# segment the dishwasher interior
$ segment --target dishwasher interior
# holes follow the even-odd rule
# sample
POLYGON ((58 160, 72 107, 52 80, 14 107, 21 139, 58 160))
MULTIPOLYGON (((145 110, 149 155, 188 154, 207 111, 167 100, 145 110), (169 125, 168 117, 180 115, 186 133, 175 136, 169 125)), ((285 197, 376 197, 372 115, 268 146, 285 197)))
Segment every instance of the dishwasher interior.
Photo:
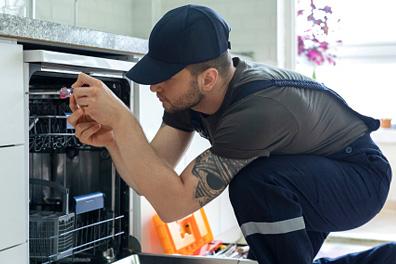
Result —
MULTIPOLYGON (((60 99, 58 90, 62 87, 70 87, 75 81, 78 75, 62 72, 37 71, 31 74, 29 81, 29 247, 31 263, 109 263, 131 254, 129 231, 129 188, 117 174, 109 154, 105 148, 99 148, 81 144, 74 134, 74 130, 67 122, 67 118, 70 114, 69 99, 60 99)), ((127 80, 120 78, 103 77, 99 77, 126 105, 130 106, 130 95, 131 89, 127 80)))

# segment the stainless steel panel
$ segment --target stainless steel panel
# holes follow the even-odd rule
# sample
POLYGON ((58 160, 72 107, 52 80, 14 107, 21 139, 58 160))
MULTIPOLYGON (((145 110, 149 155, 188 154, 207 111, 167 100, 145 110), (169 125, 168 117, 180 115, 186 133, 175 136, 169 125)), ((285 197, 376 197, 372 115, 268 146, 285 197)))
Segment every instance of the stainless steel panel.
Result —
POLYGON ((51 51, 41 50, 25 50, 24 53, 24 62, 35 63, 41 63, 56 64, 64 66, 83 67, 102 69, 112 71, 118 71, 125 72, 132 68, 135 63, 131 62, 118 60, 79 55, 51 51))
POLYGON ((113 263, 114 264, 159 264, 157 263, 166 264, 256 264, 257 262, 249 260, 244 259, 238 260, 239 259, 223 258, 218 258, 207 256, 208 257, 194 256, 188 256, 166 255, 144 254, 139 254, 137 255, 133 255, 113 263))

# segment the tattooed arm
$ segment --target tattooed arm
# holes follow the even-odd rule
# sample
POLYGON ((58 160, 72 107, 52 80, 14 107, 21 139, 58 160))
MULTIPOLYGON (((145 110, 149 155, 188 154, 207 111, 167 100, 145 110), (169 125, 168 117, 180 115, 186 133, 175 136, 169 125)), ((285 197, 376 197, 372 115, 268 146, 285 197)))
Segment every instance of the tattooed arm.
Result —
POLYGON ((247 159, 230 159, 218 156, 214 154, 209 150, 207 150, 196 158, 192 170, 192 174, 196 177, 197 183, 194 193, 194 197, 201 207, 203 206, 219 195, 227 186, 235 175, 245 166, 255 158, 247 159))
MULTIPOLYGON (((223 158, 215 155, 209 150, 204 152, 188 165, 186 169, 179 175, 174 171, 164 159, 161 153, 167 154, 154 148, 153 145, 149 144, 139 124, 133 115, 126 111, 119 114, 117 121, 113 128, 115 143, 106 146, 112 156, 113 160, 120 175, 128 185, 138 190, 140 194, 147 198, 158 214, 164 221, 169 222, 179 219, 195 211, 210 201, 221 193, 240 169, 251 160, 236 160, 223 158), (121 159, 114 159, 117 155, 121 159)), ((87 137, 95 136, 96 130, 87 128, 82 134, 87 137)), ((168 136, 175 137, 177 132, 170 130, 168 136)), ((174 141, 169 138, 169 142, 174 141)))
POLYGON ((177 220, 199 209, 221 194, 238 172, 255 158, 245 159, 231 159, 222 157, 215 154, 209 148, 193 160, 184 170, 179 177, 171 177, 170 173, 165 171, 160 175, 150 175, 154 177, 158 176, 156 183, 158 187, 152 189, 156 191, 150 194, 144 190, 144 194, 153 206, 163 221, 168 222, 177 220))
MULTIPOLYGON (((185 203, 172 209, 168 205, 169 212, 164 213, 175 219, 180 218, 202 207, 221 194, 231 181, 234 176, 246 165, 254 159, 230 159, 216 155, 209 149, 201 154, 185 169, 180 178, 184 184, 186 196, 178 198, 185 203)), ((187 147, 191 139, 192 133, 182 131, 163 124, 152 141, 151 145, 159 157, 166 161, 173 169, 180 157, 187 147)), ((177 205, 178 204, 174 201, 170 203, 177 205)), ((161 211, 159 208, 157 211, 161 211)))

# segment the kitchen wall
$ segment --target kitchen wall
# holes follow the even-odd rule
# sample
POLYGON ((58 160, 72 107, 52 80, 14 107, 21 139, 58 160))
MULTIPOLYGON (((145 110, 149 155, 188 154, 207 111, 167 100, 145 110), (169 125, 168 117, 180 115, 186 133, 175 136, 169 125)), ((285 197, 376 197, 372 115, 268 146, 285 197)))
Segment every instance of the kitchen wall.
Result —
POLYGON ((119 0, 115 1, 103 0, 36 0, 35 11, 35 17, 38 19, 72 25, 76 25, 105 32, 109 32, 121 35, 133 35, 133 29, 131 21, 133 20, 134 10, 133 6, 134 2, 130 0, 119 0))
MULTIPOLYGON (((230 0, 219 0, 215 1, 205 0, 192 1, 180 0, 119 0, 115 1, 101 0, 35 0, 35 17, 38 19, 90 28, 96 30, 137 37, 148 38, 151 30, 156 21, 167 11, 175 7, 191 3, 206 5, 215 9, 228 21, 232 29, 230 36, 232 45, 232 52, 260 61, 272 64, 291 66, 287 61, 285 53, 291 54, 293 42, 286 39, 291 28, 285 26, 289 21, 282 21, 283 16, 279 16, 287 6, 289 1, 263 0, 250 0, 246 1, 230 0)), ((290 19, 294 16, 284 16, 290 19)))
MULTIPOLYGON (((226 20, 232 28, 230 36, 233 52, 246 55, 257 60, 266 61, 274 64, 276 60, 276 22, 277 18, 276 13, 277 4, 276 1, 251 0, 247 1, 229 0, 220 0, 216 1, 200 0, 192 3, 209 6, 219 12, 226 20)), ((179 6, 191 3, 191 1, 181 0, 152 1, 136 0, 134 1, 142 3, 135 6, 138 10, 134 10, 141 14, 148 10, 147 5, 142 2, 156 2, 152 7, 152 25, 140 23, 136 27, 136 33, 141 37, 148 37, 150 31, 153 24, 165 13, 169 10, 179 6)))

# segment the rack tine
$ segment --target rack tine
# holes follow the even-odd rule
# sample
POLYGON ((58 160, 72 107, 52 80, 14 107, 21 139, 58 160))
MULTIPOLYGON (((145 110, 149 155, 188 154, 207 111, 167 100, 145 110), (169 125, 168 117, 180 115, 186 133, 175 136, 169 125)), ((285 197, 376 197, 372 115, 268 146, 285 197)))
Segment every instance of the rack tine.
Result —
POLYGON ((31 125, 30 123, 29 130, 29 131, 34 127, 36 131, 36 124, 39 120, 39 119, 37 116, 32 123, 31 125))

